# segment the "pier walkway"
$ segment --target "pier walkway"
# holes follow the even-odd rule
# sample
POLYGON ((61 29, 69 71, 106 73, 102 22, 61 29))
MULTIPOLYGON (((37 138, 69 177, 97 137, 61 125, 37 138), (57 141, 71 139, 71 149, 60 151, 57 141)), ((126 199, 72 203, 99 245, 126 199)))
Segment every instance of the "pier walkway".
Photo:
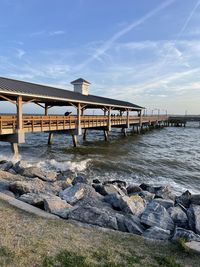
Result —
MULTIPOLYGON (((110 124, 111 127, 129 128, 132 126, 151 126, 156 125, 163 124, 168 121, 168 117, 164 115, 156 116, 145 116, 141 117, 135 116, 129 116, 127 119, 127 116, 109 116, 111 117, 100 115, 93 116, 87 115, 81 116, 80 121, 80 128, 83 129, 107 128, 110 124)), ((50 116, 40 116, 34 115, 36 116, 22 116, 22 129, 24 133, 32 132, 46 132, 64 130, 74 130, 77 128, 78 120, 77 116, 59 116, 54 115, 50 116)), ((17 116, 2 115, 4 116, 0 116, 0 135, 14 134, 17 133, 18 128, 17 127, 17 116)))

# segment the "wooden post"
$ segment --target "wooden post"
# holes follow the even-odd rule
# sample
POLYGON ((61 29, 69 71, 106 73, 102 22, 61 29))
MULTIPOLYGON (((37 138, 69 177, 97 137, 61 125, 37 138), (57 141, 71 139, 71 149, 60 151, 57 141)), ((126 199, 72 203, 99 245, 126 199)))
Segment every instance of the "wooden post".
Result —
POLYGON ((77 147, 77 135, 72 134, 72 139, 74 148, 75 147, 77 147))
POLYGON ((82 104, 78 103, 77 110, 77 134, 80 135, 82 134, 81 123, 81 105, 82 104))
POLYGON ((24 143, 25 140, 24 139, 23 122, 23 118, 22 105, 23 104, 22 100, 22 96, 18 96, 17 99, 16 103, 17 105, 17 131, 18 139, 18 143, 24 143))
POLYGON ((125 137, 127 136, 127 129, 126 128, 122 128, 122 132, 125 137))
POLYGON ((140 133, 142 129, 142 110, 138 113, 139 117, 139 125, 138 132, 140 135, 140 133))
POLYGON ((88 128, 84 129, 83 140, 86 141, 87 129, 88 128))
POLYGON ((19 153, 18 144, 16 143, 11 143, 11 148, 15 158, 16 157, 20 154, 19 153))
POLYGON ((109 107, 108 112, 108 131, 111 131, 111 107, 109 107))
POLYGON ((17 99, 17 129, 19 130, 23 130, 23 125, 22 110, 22 96, 18 96, 17 99))
POLYGON ((48 141, 48 145, 52 145, 53 141, 53 132, 50 132, 49 134, 48 141))
POLYGON ((127 108, 127 128, 130 128, 129 117, 129 110, 127 108))
POLYGON ((109 139, 109 135, 107 130, 104 130, 104 137, 105 141, 108 141, 109 139))
POLYGON ((45 102, 45 116, 48 116, 48 106, 45 102))

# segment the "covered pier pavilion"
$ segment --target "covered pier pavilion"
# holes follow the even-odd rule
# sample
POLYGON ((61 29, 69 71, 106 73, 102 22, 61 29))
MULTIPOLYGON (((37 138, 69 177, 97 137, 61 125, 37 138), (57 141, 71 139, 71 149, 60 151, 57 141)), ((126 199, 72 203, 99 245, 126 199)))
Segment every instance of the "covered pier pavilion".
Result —
MULTIPOLYGON (((144 108, 135 104, 128 102, 92 95, 89 94, 89 82, 81 78, 70 83, 74 86, 74 91, 60 89, 53 87, 0 77, 0 101, 8 101, 16 106, 16 115, 0 115, 0 141, 10 142, 14 153, 18 154, 18 144, 25 142, 25 134, 29 132, 49 132, 48 144, 52 143, 53 132, 58 131, 63 131, 70 132, 72 136, 74 146, 77 146, 77 135, 83 135, 85 139, 87 129, 103 130, 106 141, 112 127, 120 127, 126 135, 126 129, 136 127, 138 134, 144 125, 151 125, 162 124, 167 125, 168 117, 163 115, 155 116, 143 116, 143 112, 144 108), (23 114, 23 104, 33 103, 43 108, 45 115, 31 115, 23 114), (56 106, 65 107, 73 107, 76 111, 74 115, 49 115, 49 109, 56 106), (99 115, 84 115, 85 111, 89 109, 95 109, 100 110, 99 115)), ((1 114, 4 113, 1 107, 1 114)))

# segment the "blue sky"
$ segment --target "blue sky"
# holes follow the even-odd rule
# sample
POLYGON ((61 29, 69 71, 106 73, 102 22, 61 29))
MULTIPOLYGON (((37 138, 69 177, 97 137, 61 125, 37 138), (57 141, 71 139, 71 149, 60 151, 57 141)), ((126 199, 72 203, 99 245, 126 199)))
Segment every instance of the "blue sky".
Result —
POLYGON ((146 107, 150 110, 157 107, 163 111, 167 109, 169 113, 183 113, 187 110, 188 114, 200 113, 200 0, 194 0, 72 0, 0 0, 0 76, 9 77, 38 83, 42 83, 72 90, 71 81, 77 78, 82 77, 91 82, 90 93, 129 101, 146 107))

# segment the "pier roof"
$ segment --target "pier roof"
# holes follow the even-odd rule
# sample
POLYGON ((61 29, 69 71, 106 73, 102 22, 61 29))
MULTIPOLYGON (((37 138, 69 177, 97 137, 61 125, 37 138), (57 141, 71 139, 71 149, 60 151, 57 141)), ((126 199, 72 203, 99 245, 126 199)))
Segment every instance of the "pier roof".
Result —
POLYGON ((11 99, 16 99, 16 97, 20 95, 23 96, 23 99, 29 101, 32 97, 36 100, 32 102, 41 102, 50 104, 54 106, 65 106, 70 105, 70 103, 76 104, 79 103, 87 104, 87 108, 96 108, 100 106, 109 106, 114 108, 112 109, 123 109, 140 110, 144 108, 129 102, 114 99, 92 95, 83 95, 80 93, 74 92, 69 90, 61 89, 54 87, 38 84, 22 81, 12 79, 3 77, 0 77, 0 101, 4 99, 1 96, 6 95, 11 99))

